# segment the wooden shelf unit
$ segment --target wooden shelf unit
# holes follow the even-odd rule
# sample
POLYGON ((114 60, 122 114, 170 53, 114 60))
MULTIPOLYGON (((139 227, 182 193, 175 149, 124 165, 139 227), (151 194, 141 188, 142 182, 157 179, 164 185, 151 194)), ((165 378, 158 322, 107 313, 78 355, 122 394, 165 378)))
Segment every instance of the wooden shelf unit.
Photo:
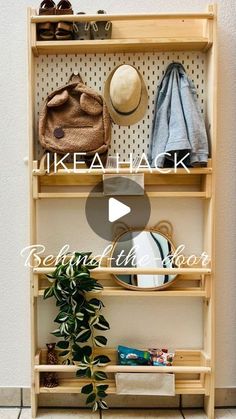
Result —
MULTIPOLYGON (((113 25, 112 39, 105 41, 53 41, 47 42, 37 40, 36 23, 48 21, 56 22, 60 19, 66 21, 101 20, 105 18, 99 15, 73 16, 37 16, 34 9, 28 9, 29 59, 29 144, 30 206, 31 244, 37 243, 36 225, 37 217, 37 206, 40 199, 65 198, 86 198, 90 187, 97 183, 102 177, 102 171, 94 171, 92 174, 83 169, 76 173, 60 170, 55 174, 46 174, 35 157, 35 99, 37 92, 35 69, 35 61, 39 55, 76 54, 98 53, 174 51, 200 51, 206 53, 207 67, 207 81, 206 122, 209 127, 209 137, 211 141, 211 158, 208 167, 191 169, 189 174, 180 169, 175 173, 161 174, 154 171, 150 174, 144 170, 145 188, 151 198, 202 198, 205 207, 204 230, 204 250, 212 256, 212 269, 184 269, 171 287, 162 291, 130 291, 119 287, 112 277, 116 270, 109 268, 102 268, 93 272, 104 286, 102 297, 117 297, 123 296, 152 298, 169 297, 196 297, 203 298, 204 314, 203 349, 195 350, 177 350, 173 367, 161 369, 160 367, 145 367, 145 371, 168 372, 175 373, 175 382, 176 394, 204 394, 204 407, 208 419, 214 419, 214 371, 215 367, 214 354, 214 279, 215 270, 214 249, 215 159, 216 147, 217 103, 217 51, 216 28, 216 6, 209 6, 207 13, 185 14, 154 14, 106 15, 107 19, 112 21, 113 25), (81 189, 87 187, 88 191, 81 189)), ((46 351, 38 348, 38 301, 48 284, 46 276, 48 269, 40 267, 31 270, 31 324, 32 346, 32 418, 37 417, 38 397, 39 393, 79 393, 85 382, 75 378, 74 373, 76 367, 62 366, 49 366, 45 364, 46 351), (50 370, 59 372, 60 386, 50 389, 41 386, 40 379, 43 373, 50 370)), ((117 371, 137 371, 141 368, 128 368, 116 365, 115 350, 106 349, 113 362, 106 369, 109 375, 109 393, 116 394, 114 375, 117 371)), ((127 169, 122 169, 121 173, 127 174, 127 169)), ((115 173, 110 169, 107 173, 115 173)))
POLYGON ((66 21, 96 21, 104 19, 96 15, 76 16, 50 16, 49 20, 47 16, 37 16, 33 10, 31 12, 31 22, 34 26, 33 27, 32 49, 35 56, 49 54, 102 53, 153 51, 181 51, 185 50, 200 51, 207 51, 212 44, 212 26, 208 24, 214 17, 213 12, 194 14, 148 14, 106 15, 106 19, 112 21, 113 25, 112 32, 112 39, 108 40, 93 40, 79 41, 75 40, 61 41, 43 41, 37 40, 36 27, 37 23, 51 21, 51 22, 66 21))
MULTIPOLYGON (((166 372, 175 374, 175 380, 176 394, 208 394, 207 382, 207 378, 211 371, 209 359, 203 350, 176 350, 173 366, 167 367, 143 366, 125 366, 117 365, 117 353, 115 349, 106 349, 106 353, 111 360, 111 364, 102 369, 108 374, 108 379, 105 383, 109 384, 108 394, 116 394, 114 374, 118 372, 166 372)), ((41 349, 36 352, 34 369, 37 376, 37 381, 36 386, 37 390, 37 394, 44 393, 80 393, 82 386, 89 382, 84 379, 75 379, 74 374, 78 369, 76 365, 72 366, 60 365, 46 365, 46 349, 41 349), (59 375, 60 381, 59 387, 53 388, 49 388, 43 387, 41 377, 44 372, 55 372, 59 375)), ((98 350, 97 353, 104 353, 104 350, 98 350)))

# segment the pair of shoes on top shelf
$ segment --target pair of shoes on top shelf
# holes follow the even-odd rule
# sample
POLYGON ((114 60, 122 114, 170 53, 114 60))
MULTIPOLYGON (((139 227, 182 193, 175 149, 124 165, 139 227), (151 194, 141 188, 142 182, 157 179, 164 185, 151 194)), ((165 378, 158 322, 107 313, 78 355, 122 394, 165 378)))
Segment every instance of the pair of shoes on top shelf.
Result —
MULTIPOLYGON (((98 21, 96 22, 74 22, 74 39, 81 40, 87 40, 91 39, 96 40, 102 40, 109 39, 111 38, 112 28, 112 23, 109 21, 98 21)), ((105 14, 107 13, 103 10, 98 10, 97 14, 105 14)), ((79 12, 78 15, 85 15, 85 13, 83 12, 79 12)))
MULTIPOLYGON (((47 41, 52 40, 55 38, 58 40, 68 40, 72 39, 81 40, 90 40, 88 39, 99 40, 110 39, 112 30, 112 23, 109 21, 85 22, 83 21, 81 22, 59 22, 55 24, 50 22, 39 23, 37 27, 38 35, 39 39, 47 41)), ((56 5, 53 0, 43 0, 40 6, 39 11, 39 15, 60 15, 73 14, 72 6, 69 0, 61 0, 56 7, 56 5)), ((98 10, 97 14, 106 14, 105 10, 98 10)), ((78 15, 85 15, 85 12, 79 12, 78 15)))
MULTIPOLYGON (((73 22, 58 22, 55 24, 51 22, 45 22, 43 23, 39 23, 37 28, 38 34, 39 39, 47 41, 52 40, 55 38, 58 40, 66 40, 73 39, 73 22)), ((57 7, 53 0, 43 0, 40 6, 39 11, 39 15, 73 15, 72 5, 69 0, 60 0, 57 7)))

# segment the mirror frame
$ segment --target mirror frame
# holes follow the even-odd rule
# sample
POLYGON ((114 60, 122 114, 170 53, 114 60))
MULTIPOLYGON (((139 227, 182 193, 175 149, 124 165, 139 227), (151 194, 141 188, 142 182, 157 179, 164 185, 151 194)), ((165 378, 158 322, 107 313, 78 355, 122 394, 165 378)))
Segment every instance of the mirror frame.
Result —
MULTIPOLYGON (((120 232, 116 236, 112 243, 112 246, 110 254, 108 258, 108 267, 112 267, 112 259, 114 252, 116 246, 120 237, 129 232, 136 231, 141 231, 139 232, 145 231, 158 233, 168 240, 170 243, 172 248, 175 250, 176 248, 172 238, 173 234, 173 226, 169 221, 163 220, 157 224, 153 227, 148 227, 143 229, 139 227, 135 228, 134 227, 130 228, 131 227, 119 222, 117 226, 120 232)), ((116 282, 124 288, 131 290, 140 292, 141 291, 160 291, 169 287, 177 280, 178 274, 176 274, 175 278, 171 281, 167 283, 157 287, 140 287, 133 285, 128 284, 124 282, 119 278, 117 274, 112 274, 116 282)))

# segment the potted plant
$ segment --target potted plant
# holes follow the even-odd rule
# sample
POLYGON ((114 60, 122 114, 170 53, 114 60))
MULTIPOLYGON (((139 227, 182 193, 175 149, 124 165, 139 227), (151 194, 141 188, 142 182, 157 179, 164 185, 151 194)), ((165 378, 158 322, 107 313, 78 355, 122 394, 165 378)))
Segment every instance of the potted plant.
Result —
POLYGON ((110 362, 108 355, 96 354, 96 347, 105 347, 107 343, 107 338, 103 336, 103 332, 109 329, 109 324, 101 313, 104 304, 100 299, 91 297, 91 293, 96 293, 101 291, 103 287, 97 280, 91 277, 90 271, 98 266, 91 257, 91 253, 76 253, 65 263, 59 262, 56 266, 55 270, 52 275, 47 275, 52 283, 52 285, 44 291, 44 299, 54 297, 59 311, 57 316, 54 321, 58 324, 58 328, 51 333, 58 338, 57 347, 59 350, 59 355, 62 363, 68 365, 74 364, 79 367, 75 375, 79 378, 86 377, 89 383, 82 387, 81 392, 87 395, 86 404, 91 405, 94 411, 99 408, 107 409, 107 405, 104 399, 107 395, 107 391, 108 385, 102 382, 107 379, 106 373, 101 368, 110 362))

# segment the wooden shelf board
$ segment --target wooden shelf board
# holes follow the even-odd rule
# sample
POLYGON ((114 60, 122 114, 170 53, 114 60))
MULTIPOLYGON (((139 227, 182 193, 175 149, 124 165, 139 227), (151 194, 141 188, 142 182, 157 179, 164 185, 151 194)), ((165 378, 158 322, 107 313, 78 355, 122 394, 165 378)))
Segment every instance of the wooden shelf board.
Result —
POLYGON ((32 48, 35 55, 59 54, 90 53, 104 53, 127 52, 135 52, 174 51, 182 51, 186 50, 193 51, 204 51, 210 46, 208 38, 202 37, 190 38, 151 38, 129 39, 94 40, 82 41, 71 40, 65 41, 36 41, 36 45, 32 48))
MULTIPOLYGON (((40 393, 69 393, 74 393, 72 394, 80 393, 83 386, 89 382, 82 382, 79 386, 75 379, 68 380, 60 380, 60 384, 58 387, 50 388, 45 387, 41 386, 39 390, 40 393)), ((206 394, 206 390, 199 380, 186 380, 184 385, 184 380, 176 380, 175 388, 176 394, 206 394)), ((110 383, 106 381, 104 384, 109 384, 109 387, 107 391, 108 394, 117 394, 116 392, 115 381, 111 381, 110 383)))

